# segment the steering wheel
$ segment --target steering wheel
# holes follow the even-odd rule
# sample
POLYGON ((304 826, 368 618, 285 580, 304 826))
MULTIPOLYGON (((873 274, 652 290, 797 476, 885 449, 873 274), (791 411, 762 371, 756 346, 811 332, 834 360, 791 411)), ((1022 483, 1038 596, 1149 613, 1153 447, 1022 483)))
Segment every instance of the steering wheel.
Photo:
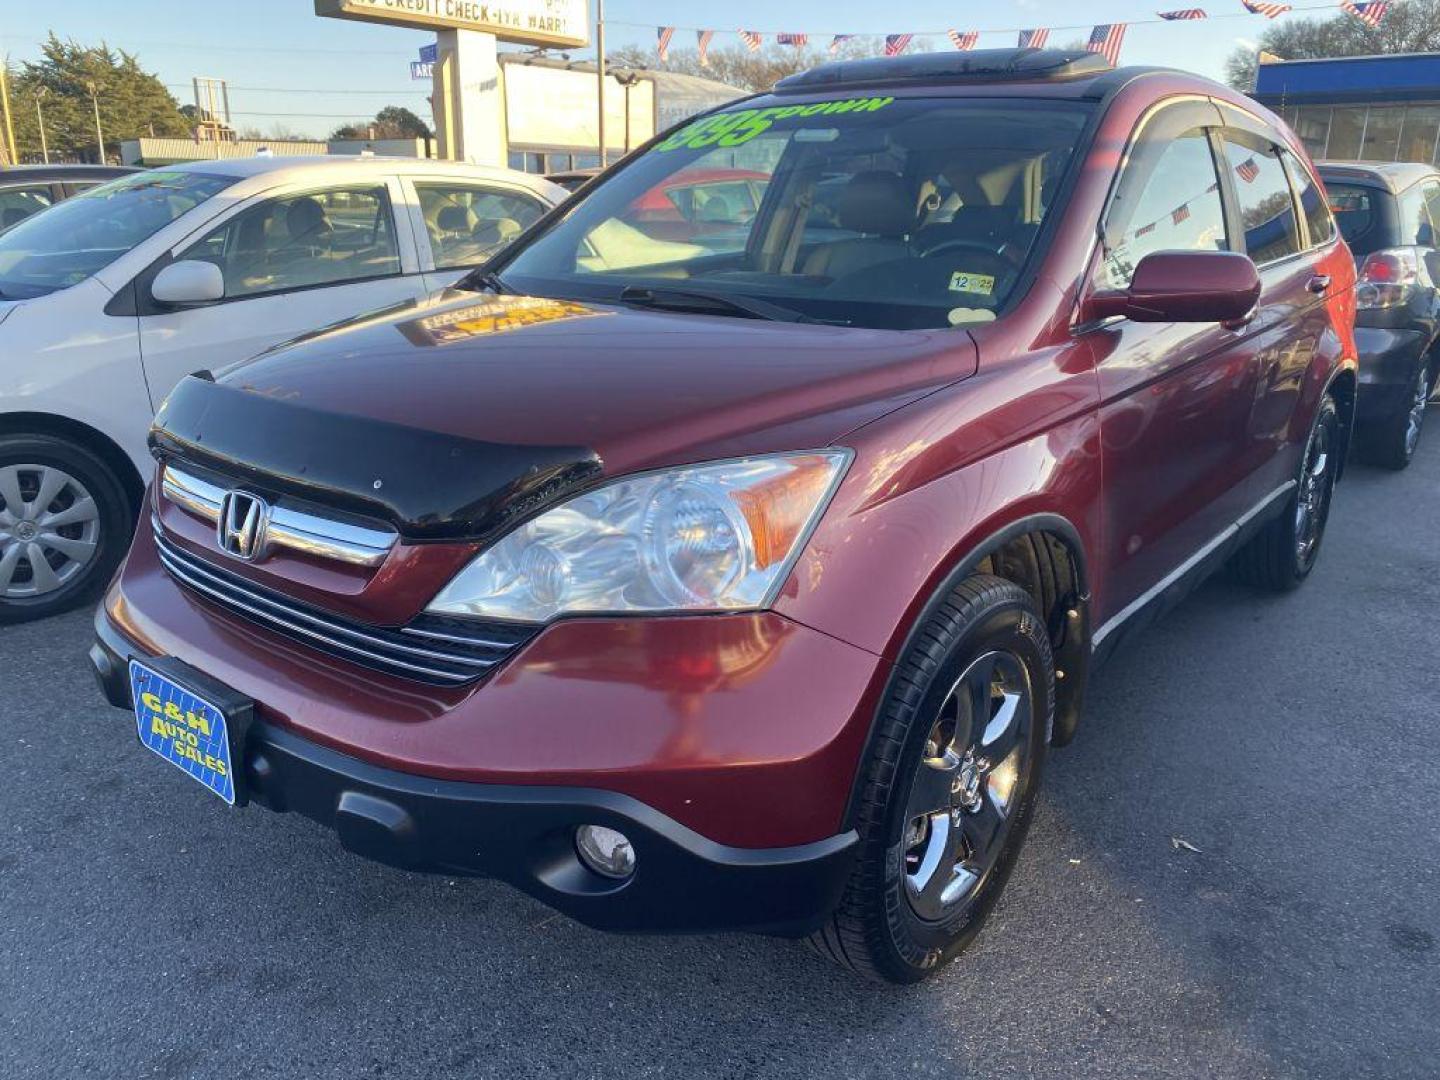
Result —
POLYGON ((953 239, 939 242, 934 246, 920 253, 922 258, 929 258, 950 250, 964 250, 982 254, 995 259, 1003 258, 1000 252, 992 245, 977 241, 962 239, 953 239))

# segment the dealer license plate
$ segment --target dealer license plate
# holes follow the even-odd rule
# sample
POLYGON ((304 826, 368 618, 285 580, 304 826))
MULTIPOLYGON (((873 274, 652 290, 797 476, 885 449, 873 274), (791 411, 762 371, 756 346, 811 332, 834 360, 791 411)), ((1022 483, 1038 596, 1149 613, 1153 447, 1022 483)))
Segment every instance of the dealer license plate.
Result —
POLYGON ((224 711, 220 708, 139 661, 130 660, 129 671, 139 740, 149 749, 175 766, 231 805, 236 804, 235 769, 231 734, 224 711))

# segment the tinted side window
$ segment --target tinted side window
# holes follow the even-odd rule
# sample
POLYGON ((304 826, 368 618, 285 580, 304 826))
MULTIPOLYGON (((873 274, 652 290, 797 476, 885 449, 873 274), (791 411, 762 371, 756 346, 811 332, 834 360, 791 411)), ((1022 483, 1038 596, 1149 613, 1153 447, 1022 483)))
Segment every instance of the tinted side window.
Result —
POLYGON ((1330 204, 1342 235, 1355 255, 1364 255, 1383 245, 1379 200, 1384 196, 1377 190, 1364 186, 1332 181, 1327 184, 1330 204))
POLYGON ((1326 243, 1334 237, 1336 228, 1329 206, 1312 174, 1294 155, 1282 150, 1282 157, 1293 187, 1298 194, 1302 212, 1307 224, 1309 245, 1316 246, 1326 243))
POLYGON ((1255 262, 1262 265, 1297 253, 1301 248, 1292 192, 1276 148, 1242 133, 1227 130, 1223 138, 1241 215, 1246 251, 1255 262))
POLYGON ((1136 264, 1146 255, 1157 250, 1224 250, 1228 247, 1222 202, 1208 135, 1204 128, 1193 128, 1172 139, 1160 140, 1137 148, 1120 179, 1106 224, 1107 247, 1100 277, 1101 288, 1122 289, 1129 286, 1136 264))
POLYGON ((179 258, 209 261, 222 268, 228 299, 365 279, 401 273, 386 189, 382 186, 325 190, 267 200, 235 216, 192 245, 179 258))
POLYGON ((1432 224, 1440 226, 1440 181, 1426 181, 1421 186, 1422 195, 1428 208, 1432 224))
POLYGON ((1403 245, 1435 246, 1434 229, 1424 195, 1424 185, 1415 185, 1400 195, 1398 200, 1399 216, 1399 242, 1403 245))

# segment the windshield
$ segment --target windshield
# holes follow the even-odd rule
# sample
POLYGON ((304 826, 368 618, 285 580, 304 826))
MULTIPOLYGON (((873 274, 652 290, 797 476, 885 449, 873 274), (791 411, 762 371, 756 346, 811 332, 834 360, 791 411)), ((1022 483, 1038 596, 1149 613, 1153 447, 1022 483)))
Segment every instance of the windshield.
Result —
POLYGON ((36 297, 80 283, 189 210, 233 183, 235 178, 176 171, 150 171, 129 175, 92 189, 24 220, 0 234, 0 298, 11 299, 36 297))
POLYGON ((900 99, 882 96, 832 99, 785 106, 726 110, 681 128, 596 187, 574 210, 516 253, 499 271, 505 287, 530 294, 583 299, 618 299, 622 291, 681 290, 770 301, 811 320, 892 330, 937 327, 994 319, 1019 279, 1088 115, 1086 107, 1055 101, 900 99))

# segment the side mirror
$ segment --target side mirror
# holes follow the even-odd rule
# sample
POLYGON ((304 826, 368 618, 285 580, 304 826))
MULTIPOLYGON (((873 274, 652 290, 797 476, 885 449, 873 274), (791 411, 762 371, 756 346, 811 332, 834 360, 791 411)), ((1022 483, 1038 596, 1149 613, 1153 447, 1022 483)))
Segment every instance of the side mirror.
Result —
POLYGON ((188 305, 209 303, 223 299, 225 294, 225 285, 222 271, 214 264, 197 260, 185 260, 170 264, 162 269, 151 282, 150 290, 153 300, 165 304, 188 305))
POLYGON ((1136 322, 1239 322, 1251 315, 1260 297, 1261 284, 1257 269, 1249 257, 1235 252, 1186 251, 1158 251, 1143 257, 1136 267, 1129 290, 1096 292, 1086 301, 1086 321, 1121 316, 1136 322))

